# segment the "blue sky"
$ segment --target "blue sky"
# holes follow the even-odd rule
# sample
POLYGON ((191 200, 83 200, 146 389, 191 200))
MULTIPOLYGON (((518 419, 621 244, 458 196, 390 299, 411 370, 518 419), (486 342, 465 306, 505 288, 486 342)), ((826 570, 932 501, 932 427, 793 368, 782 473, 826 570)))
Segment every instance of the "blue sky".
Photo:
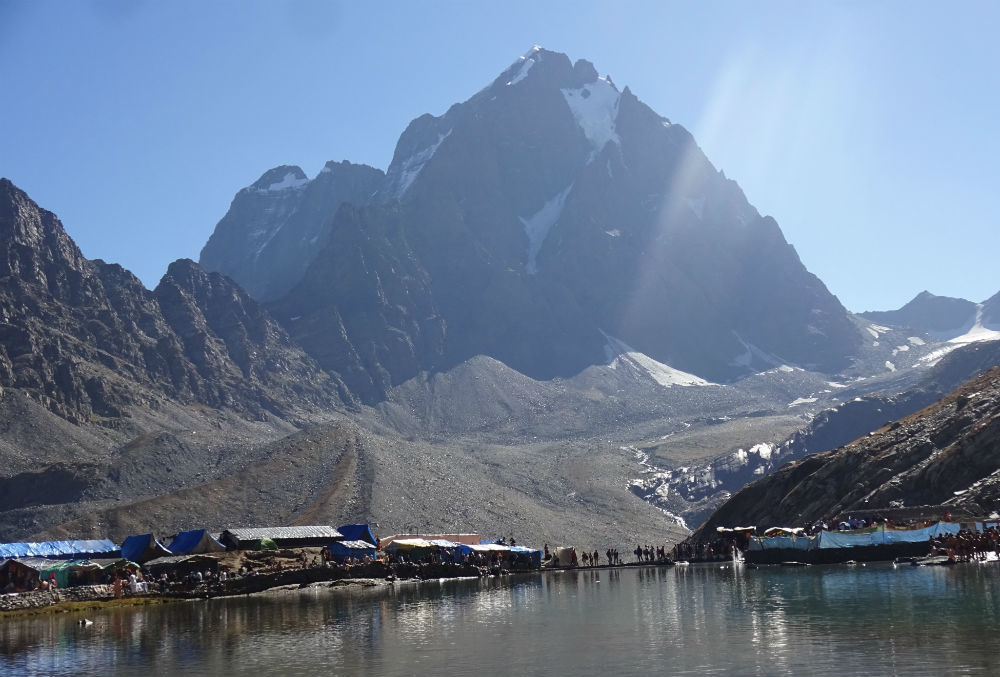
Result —
POLYGON ((805 264, 851 311, 897 308, 922 290, 981 301, 1000 291, 996 260, 1000 247, 998 171, 1000 103, 1000 2, 839 2, 480 2, 158 1, 142 0, 0 0, 0 172, 57 215, 87 256, 123 264, 152 288, 174 258, 195 258, 236 192, 278 164, 297 164, 313 177, 327 160, 350 160, 386 169, 398 137, 410 120, 424 113, 440 115, 452 104, 467 99, 535 44, 589 61, 660 113, 690 129, 712 162, 739 183, 760 212, 774 216, 805 264))

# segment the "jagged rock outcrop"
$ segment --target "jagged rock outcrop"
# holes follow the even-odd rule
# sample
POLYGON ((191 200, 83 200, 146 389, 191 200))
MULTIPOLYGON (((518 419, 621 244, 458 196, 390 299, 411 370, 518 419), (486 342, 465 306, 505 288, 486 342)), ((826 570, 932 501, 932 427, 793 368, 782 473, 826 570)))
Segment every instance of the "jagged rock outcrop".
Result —
POLYGON ((163 398, 227 408, 256 418, 271 414, 292 415, 298 407, 331 408, 350 396, 337 380, 319 369, 255 301, 222 275, 207 273, 191 262, 176 262, 153 293, 132 274, 115 264, 86 260, 53 214, 40 208, 6 178, 0 181, 0 386, 16 389, 71 422, 102 421, 112 424, 133 406, 157 408, 163 398))
POLYGON ((773 219, 759 215, 736 184, 714 168, 685 129, 656 114, 627 88, 620 90, 586 61, 536 48, 514 63, 490 85, 439 117, 421 115, 401 134, 392 162, 375 194, 352 198, 293 167, 276 168, 239 194, 202 254, 204 266, 231 273, 273 308, 288 330, 328 369, 341 373, 366 401, 377 401, 392 386, 421 371, 453 367, 476 355, 488 355, 533 378, 571 376, 604 360, 609 335, 661 362, 717 382, 787 363, 832 373, 847 367, 862 346, 862 335, 838 300, 803 265, 773 219), (329 233, 329 239, 300 258, 309 264, 284 297, 271 297, 295 275, 290 268, 273 272, 271 238, 310 232, 329 233), (352 320, 344 314, 357 298, 375 299, 374 306, 352 320), (305 213, 300 195, 311 195, 324 208, 305 213))

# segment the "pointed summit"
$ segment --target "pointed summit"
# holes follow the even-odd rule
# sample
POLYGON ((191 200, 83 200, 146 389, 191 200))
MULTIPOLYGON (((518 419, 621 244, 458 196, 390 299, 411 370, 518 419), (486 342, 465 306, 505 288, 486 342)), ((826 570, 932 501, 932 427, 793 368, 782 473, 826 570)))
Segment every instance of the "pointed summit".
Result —
MULTIPOLYGON (((366 385, 366 399, 375 400, 417 370, 446 369, 479 354, 489 356, 535 379, 572 375, 604 361, 604 334, 613 336, 657 362, 717 383, 772 366, 773 361, 833 371, 847 366, 863 339, 843 307, 803 265, 773 219, 761 217, 736 184, 714 168, 688 132, 650 109, 628 90, 622 91, 592 63, 535 46, 514 61, 491 84, 441 114, 414 118, 399 138, 391 164, 375 191, 340 209, 307 214, 317 231, 331 233, 325 245, 299 250, 302 267, 282 281, 285 298, 270 297, 293 337, 314 350, 323 365, 366 385)), ((298 191, 275 191, 238 197, 201 256, 210 268, 241 271, 239 280, 256 294, 268 289, 267 262, 292 221, 283 209, 305 216, 297 202, 278 197, 298 191), (208 260, 210 247, 215 256, 228 258, 223 266, 208 260)), ((281 186, 295 181, 280 167, 268 180, 281 186)), ((315 179, 302 194, 319 190, 315 179)))

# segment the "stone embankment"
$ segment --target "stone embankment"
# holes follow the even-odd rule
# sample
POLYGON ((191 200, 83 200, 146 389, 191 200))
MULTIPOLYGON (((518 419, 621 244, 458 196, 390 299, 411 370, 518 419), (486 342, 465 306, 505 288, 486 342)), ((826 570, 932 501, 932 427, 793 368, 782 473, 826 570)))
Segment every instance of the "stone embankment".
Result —
POLYGON ((54 590, 43 590, 14 594, 8 594, 0 595, 0 612, 18 611, 41 608, 64 602, 84 602, 113 599, 113 590, 111 585, 93 585, 54 590))
MULTIPOLYGON (((251 594, 289 586, 305 587, 316 583, 341 581, 348 583, 353 581, 408 580, 471 577, 503 573, 498 569, 490 570, 470 565, 388 564, 376 563, 349 567, 316 567, 283 571, 199 584, 193 588, 174 588, 164 592, 156 589, 138 596, 160 598, 203 598, 251 594)), ((64 603, 106 601, 114 598, 113 585, 93 585, 50 590, 0 595, 0 613, 33 610, 64 603)), ((126 597, 133 597, 126 592, 126 597)))

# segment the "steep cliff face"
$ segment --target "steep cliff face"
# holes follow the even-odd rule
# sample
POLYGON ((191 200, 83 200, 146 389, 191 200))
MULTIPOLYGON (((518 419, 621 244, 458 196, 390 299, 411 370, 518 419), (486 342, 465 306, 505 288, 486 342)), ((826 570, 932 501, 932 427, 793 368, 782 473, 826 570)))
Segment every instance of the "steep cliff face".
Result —
POLYGON ((451 367, 477 355, 488 355, 535 379, 568 376, 605 361, 609 336, 671 367, 721 382, 786 363, 833 373, 847 367, 862 348, 861 333, 837 299, 803 265, 773 219, 759 215, 734 182, 717 172, 686 130, 655 113, 627 88, 621 90, 590 63, 534 48, 477 94, 438 117, 421 115, 400 136, 392 162, 374 194, 352 197, 286 166, 269 171, 255 186, 240 193, 201 255, 205 266, 231 273, 273 308, 288 330, 327 368, 339 372, 371 402, 418 371, 451 367), (329 233, 299 259, 308 264, 292 286, 272 266, 277 239, 302 232, 329 233), (295 191, 313 196, 316 209, 307 213, 295 191), (344 313, 360 299, 372 300, 365 312, 344 313))
POLYGON ((154 293, 144 288, 136 277, 119 266, 85 259, 54 215, 40 208, 6 178, 0 181, 0 385, 18 390, 71 422, 112 421, 125 415, 130 406, 157 407, 163 398, 229 408, 255 418, 271 413, 291 414, 299 407, 336 407, 347 392, 300 350, 260 305, 219 274, 208 274, 189 261, 175 263, 154 293))
POLYGON ((801 524, 854 510, 866 510, 945 503, 964 506, 975 513, 996 509, 1000 490, 1000 367, 994 367, 925 409, 886 426, 833 451, 812 455, 784 466, 771 475, 745 486, 711 516, 698 533, 711 533, 716 526, 801 524))
POLYGON ((368 203, 383 183, 385 176, 382 171, 363 165, 329 162, 312 181, 297 166, 280 166, 268 171, 252 185, 240 191, 201 252, 200 263, 204 268, 228 275, 258 300, 270 301, 283 295, 300 280, 311 259, 329 242, 331 222, 341 204, 363 205, 368 203))

